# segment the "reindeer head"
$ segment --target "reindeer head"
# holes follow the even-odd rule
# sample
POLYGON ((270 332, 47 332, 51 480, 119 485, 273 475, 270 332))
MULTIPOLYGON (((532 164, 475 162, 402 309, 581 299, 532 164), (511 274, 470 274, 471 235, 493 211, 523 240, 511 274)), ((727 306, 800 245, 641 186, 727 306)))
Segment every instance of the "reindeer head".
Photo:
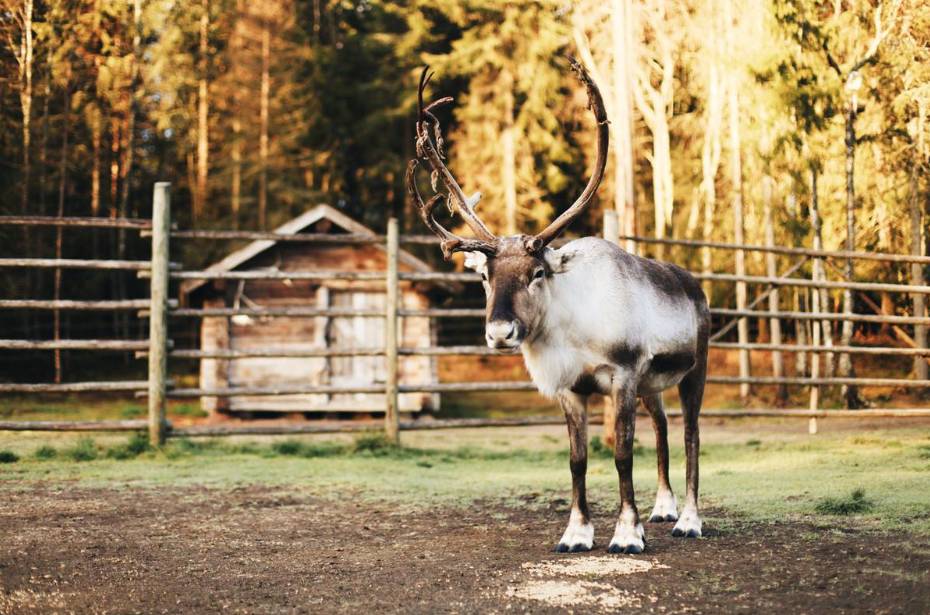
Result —
POLYGON ((587 72, 572 59, 571 66, 587 89, 589 104, 597 122, 597 153, 594 171, 586 187, 574 204, 536 236, 520 235, 496 237, 473 211, 481 193, 467 197, 445 164, 440 124, 432 111, 438 107, 452 102, 452 97, 441 98, 423 107, 424 90, 432 75, 427 67, 422 71, 418 92, 418 120, 416 124, 416 159, 409 161, 406 177, 406 187, 424 222, 441 240, 440 246, 446 260, 455 252, 466 252, 465 266, 481 273, 487 301, 486 324, 486 341, 491 348, 515 349, 534 332, 542 320, 549 302, 552 276, 564 272, 566 265, 565 256, 548 247, 583 211, 592 199, 604 174, 608 144, 608 123, 601 94, 587 72), (445 201, 451 212, 458 213, 475 235, 472 240, 453 234, 438 223, 432 213, 441 201, 445 201), (448 192, 437 194, 424 203, 416 185, 415 172, 421 158, 431 169, 432 188, 436 190, 440 179, 448 192))

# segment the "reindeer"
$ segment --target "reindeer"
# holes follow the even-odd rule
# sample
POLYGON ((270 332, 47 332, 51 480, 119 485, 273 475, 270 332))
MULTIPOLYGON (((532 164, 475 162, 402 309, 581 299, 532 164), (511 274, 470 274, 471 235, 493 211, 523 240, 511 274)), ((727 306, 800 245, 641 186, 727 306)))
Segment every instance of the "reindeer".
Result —
POLYGON ((441 251, 447 260, 456 252, 465 252, 465 266, 480 273, 486 297, 485 337, 489 347, 503 351, 522 351, 526 367, 541 394, 559 399, 569 430, 572 503, 568 526, 554 550, 561 552, 590 551, 595 541, 586 495, 587 441, 587 400, 594 393, 612 397, 617 409, 615 463, 619 476, 620 511, 608 552, 638 554, 645 549, 645 535, 634 497, 632 473, 636 399, 641 398, 652 419, 657 442, 658 490, 650 522, 676 522, 671 535, 678 537, 701 537, 702 523, 698 510, 699 415, 705 382, 710 318, 707 301, 698 282, 681 267, 632 255, 610 242, 592 236, 571 241, 556 250, 548 246, 588 207, 604 175, 608 145, 608 122, 601 94, 587 72, 572 59, 572 67, 587 90, 589 106, 598 125, 595 168, 581 196, 539 234, 496 237, 474 212, 480 193, 468 198, 445 164, 440 124, 433 110, 453 100, 446 96, 424 107, 422 95, 432 75, 426 66, 419 81, 416 132, 416 159, 409 161, 405 185, 425 225, 440 238, 441 251), (687 482, 685 503, 680 516, 668 477, 667 422, 660 393, 677 384, 683 408, 687 482), (476 237, 468 239, 454 234, 435 221, 434 210, 442 200, 460 216, 476 237), (440 179, 446 189, 424 203, 416 184, 415 172, 421 159, 430 167, 434 191, 440 179))

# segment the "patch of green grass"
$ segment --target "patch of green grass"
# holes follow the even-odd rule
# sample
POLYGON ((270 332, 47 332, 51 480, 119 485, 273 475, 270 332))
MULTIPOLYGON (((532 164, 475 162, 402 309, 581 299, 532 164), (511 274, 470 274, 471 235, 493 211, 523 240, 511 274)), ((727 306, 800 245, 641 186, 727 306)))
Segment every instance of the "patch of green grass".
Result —
POLYGON ((121 410, 120 414, 122 418, 127 419, 132 419, 139 418, 145 415, 146 412, 145 409, 140 406, 136 405, 127 405, 121 410))
POLYGON ((757 439, 751 439, 746 442, 747 447, 748 446, 753 447, 758 447, 762 444, 761 440, 757 439))
POLYGON ((815 507, 816 512, 827 515, 845 516, 864 513, 870 511, 874 506, 873 502, 866 498, 864 490, 860 488, 856 488, 849 495, 835 498, 830 497, 819 500, 815 507))
POLYGON ((608 458, 612 459, 614 456, 613 450, 598 436, 594 436, 590 439, 589 446, 589 451, 592 456, 603 458, 608 458))
POLYGON ((930 459, 930 446, 918 446, 917 451, 918 457, 922 459, 930 459))
MULTIPOLYGON (((0 446, 18 454, 23 460, 0 473, 0 498, 4 489, 20 489, 25 482, 116 488, 125 485, 177 488, 194 485, 222 488, 253 483, 324 494, 337 490, 358 493, 359 497, 426 506, 469 503, 488 498, 541 507, 571 494, 567 444, 546 444, 538 430, 506 428, 457 432, 402 434, 405 446, 399 448, 375 433, 354 439, 298 436, 287 439, 261 438, 172 439, 163 447, 136 455, 132 463, 122 462, 107 451, 128 446, 124 440, 101 434, 96 441, 77 441, 75 436, 48 439, 58 454, 40 462, 34 452, 41 439, 24 448, 19 435, 0 436, 0 446), (97 459, 91 463, 74 463, 76 449, 78 459, 97 459), (502 440, 509 442, 509 448, 494 444, 502 440), (527 493, 538 494, 527 504, 527 493)), ((717 507, 725 517, 765 523, 792 521, 820 524, 817 514, 836 515, 847 503, 869 502, 861 511, 850 512, 849 525, 866 529, 893 529, 930 536, 930 493, 926 488, 928 463, 921 455, 930 451, 926 428, 899 428, 870 432, 867 438, 846 432, 823 433, 813 437, 795 432, 759 431, 747 423, 723 427, 710 426, 703 434, 701 476, 702 505, 706 511, 717 507), (848 493, 826 512, 816 512, 823 499, 848 493), (851 494, 868 480, 868 497, 854 498, 851 494), (746 445, 759 434, 765 445, 746 445)), ((617 499, 617 481, 612 452, 600 439, 591 438, 588 468, 589 501, 610 508, 617 499)), ((655 449, 638 446, 633 476, 641 508, 651 506, 655 485, 655 449)), ((671 482, 679 498, 684 492, 684 453, 679 433, 670 438, 671 482)))
POLYGON ((65 451, 66 455, 73 461, 82 462, 95 460, 98 456, 98 452, 95 441, 91 438, 83 438, 77 442, 75 446, 65 451))
POLYGON ((47 460, 55 458, 59 452, 55 448, 47 445, 43 445, 36 450, 34 454, 34 458, 41 460, 47 460))
POLYGON ((18 461, 20 457, 11 451, 7 450, 0 450, 0 463, 14 463, 18 461))
POLYGON ((107 449, 106 454, 106 458, 121 460, 133 459, 146 452, 150 451, 151 449, 147 433, 142 432, 136 432, 126 444, 113 446, 107 449))
POLYGON ((286 440, 279 442, 273 443, 270 448, 274 454, 285 456, 293 456, 306 458, 329 457, 345 454, 349 449, 340 443, 330 442, 311 442, 307 443, 294 440, 286 440))
POLYGON ((371 434, 363 434, 356 438, 353 447, 354 452, 364 454, 368 454, 374 456, 384 456, 401 453, 400 447, 396 444, 388 439, 384 433, 373 433, 371 434))

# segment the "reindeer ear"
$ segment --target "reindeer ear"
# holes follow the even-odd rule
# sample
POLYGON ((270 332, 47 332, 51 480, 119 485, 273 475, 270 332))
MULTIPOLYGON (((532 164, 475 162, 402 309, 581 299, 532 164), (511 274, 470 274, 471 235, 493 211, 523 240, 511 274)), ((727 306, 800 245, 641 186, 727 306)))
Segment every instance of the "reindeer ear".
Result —
POLYGON ((567 251, 563 249, 556 250, 546 247, 543 252, 543 258, 553 274, 565 273, 569 268, 572 260, 575 255, 575 251, 567 251))
POLYGON ((468 252, 465 252, 464 266, 469 269, 479 272, 484 271, 487 264, 487 255, 481 252, 475 251, 468 252))

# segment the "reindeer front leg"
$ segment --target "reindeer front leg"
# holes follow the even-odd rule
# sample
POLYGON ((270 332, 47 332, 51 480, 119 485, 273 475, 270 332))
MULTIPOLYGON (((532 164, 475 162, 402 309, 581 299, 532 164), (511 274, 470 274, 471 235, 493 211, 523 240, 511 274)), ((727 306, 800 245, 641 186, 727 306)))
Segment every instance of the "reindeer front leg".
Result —
POLYGON ((615 457, 615 462, 619 476, 620 512, 613 537, 608 548, 609 553, 617 553, 640 554, 645 548, 645 536, 643 527, 639 517, 635 502, 632 471, 633 467, 633 452, 636 402, 635 383, 631 382, 615 391, 615 402, 617 410, 615 457))
POLYGON ((593 547, 594 529, 591 523, 586 496, 587 442, 587 422, 586 409, 587 397, 570 391, 561 391, 558 397, 566 419, 570 444, 570 466, 572 477, 572 505, 568 525, 561 539, 555 549, 558 552, 576 552, 589 551, 593 547))

